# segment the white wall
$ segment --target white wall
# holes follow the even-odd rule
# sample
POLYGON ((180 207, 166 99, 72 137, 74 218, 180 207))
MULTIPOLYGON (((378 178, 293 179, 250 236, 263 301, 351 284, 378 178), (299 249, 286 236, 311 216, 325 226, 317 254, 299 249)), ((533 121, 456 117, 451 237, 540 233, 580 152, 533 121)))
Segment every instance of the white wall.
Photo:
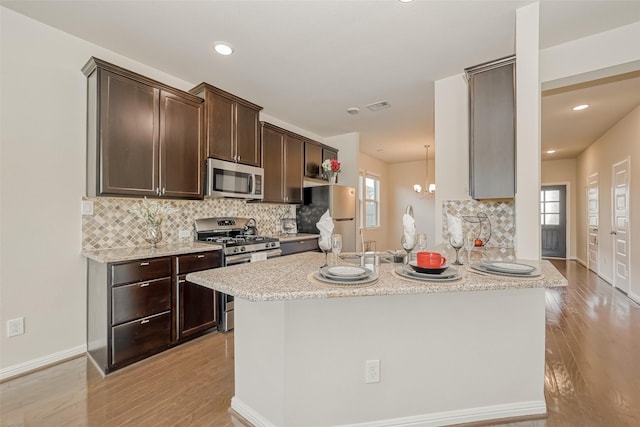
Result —
MULTIPOLYGON (((427 233, 427 247, 435 246, 437 235, 435 225, 436 214, 435 209, 435 197, 428 198, 424 197, 425 175, 425 161, 420 161, 389 164, 389 171, 390 182, 389 207, 388 249, 401 249, 400 240, 403 232, 402 227, 402 216, 407 205, 412 204, 416 223, 416 232, 421 233, 427 233), (413 184, 420 184, 423 188, 422 196, 418 196, 413 190, 413 184)), ((429 160, 429 182, 433 183, 435 178, 435 160, 429 160)), ((437 192, 440 192, 440 184, 437 184, 437 192)))
POLYGON ((577 163, 577 159, 563 159, 557 160, 542 161, 541 165, 541 185, 567 184, 567 198, 566 202, 567 210, 567 237, 568 241, 566 258, 576 259, 577 255, 576 248, 576 236, 577 212, 576 207, 577 191, 582 191, 585 185, 578 185, 576 179, 577 163))
MULTIPOLYGON (((442 202, 446 200, 470 200, 468 187, 469 183, 469 118, 468 87, 463 73, 435 81, 435 139, 437 146, 435 161, 435 178, 436 186, 434 230, 442 230, 442 202)), ((436 244, 442 242, 442 237, 440 231, 434 235, 436 244)))
POLYGON ((630 294, 636 301, 640 301, 640 243, 640 224, 637 219, 640 215, 640 192, 636 189, 640 188, 640 124, 640 106, 638 106, 586 149, 577 159, 577 178, 579 189, 577 195, 577 243, 579 258, 586 260, 586 253, 587 241, 586 237, 587 217, 586 182, 589 175, 597 172, 599 177, 599 195, 598 272, 603 278, 611 283, 613 275, 613 238, 609 233, 612 229, 612 165, 629 157, 631 165, 630 186, 631 212, 630 219, 631 237, 630 294))

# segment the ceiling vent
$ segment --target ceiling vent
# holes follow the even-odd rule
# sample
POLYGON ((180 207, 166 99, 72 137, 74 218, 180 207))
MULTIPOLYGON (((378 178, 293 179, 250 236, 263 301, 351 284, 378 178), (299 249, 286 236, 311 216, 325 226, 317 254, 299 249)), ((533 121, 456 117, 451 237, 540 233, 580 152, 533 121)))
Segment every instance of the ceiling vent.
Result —
POLYGON ((387 108, 388 108, 392 105, 387 101, 380 101, 367 105, 366 107, 372 111, 375 111, 387 108))

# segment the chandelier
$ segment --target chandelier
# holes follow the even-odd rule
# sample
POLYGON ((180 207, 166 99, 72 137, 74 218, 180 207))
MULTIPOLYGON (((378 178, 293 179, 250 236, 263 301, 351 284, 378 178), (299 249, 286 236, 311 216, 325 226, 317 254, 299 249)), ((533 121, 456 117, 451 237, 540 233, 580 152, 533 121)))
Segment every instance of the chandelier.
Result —
POLYGON ((424 145, 426 150, 425 161, 425 169, 426 175, 424 189, 424 194, 422 185, 418 184, 414 184, 413 187, 414 191, 420 196, 420 198, 426 197, 430 198, 435 192, 436 188, 435 183, 429 183, 429 166, 428 161, 429 151, 430 145, 424 145))

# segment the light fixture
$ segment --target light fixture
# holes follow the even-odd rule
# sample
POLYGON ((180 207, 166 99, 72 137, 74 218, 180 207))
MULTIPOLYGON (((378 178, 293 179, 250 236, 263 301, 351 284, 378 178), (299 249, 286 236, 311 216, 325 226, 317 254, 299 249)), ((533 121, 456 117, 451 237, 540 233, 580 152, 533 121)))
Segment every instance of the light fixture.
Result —
POLYGON ((360 111, 358 107, 350 107, 346 109, 347 113, 354 115, 359 113, 359 111, 360 111))
POLYGON ((576 111, 580 111, 588 108, 589 106, 589 104, 583 104, 573 107, 573 110, 576 111))
POLYGON ((557 151, 555 150, 548 150, 547 149, 546 154, 553 154, 557 151))
POLYGON ((226 56, 231 55, 234 51, 234 49, 232 45, 226 42, 220 41, 216 41, 213 46, 215 51, 220 54, 226 56))
POLYGON ((426 197, 430 198, 436 191, 436 187, 435 183, 429 183, 429 166, 428 161, 429 151, 430 145, 425 145, 426 150, 425 163, 426 168, 425 169, 426 174, 424 190, 424 195, 423 193, 423 189, 422 185, 418 184, 413 184, 413 190, 418 194, 420 198, 426 197))

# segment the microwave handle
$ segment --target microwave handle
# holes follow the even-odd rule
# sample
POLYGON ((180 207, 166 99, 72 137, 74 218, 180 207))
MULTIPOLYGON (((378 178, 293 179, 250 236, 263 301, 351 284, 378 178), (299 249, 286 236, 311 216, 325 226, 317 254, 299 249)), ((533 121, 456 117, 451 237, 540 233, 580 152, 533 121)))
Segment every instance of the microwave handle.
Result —
POLYGON ((251 173, 253 174, 250 174, 249 185, 249 194, 253 194, 255 185, 255 174, 251 173))

